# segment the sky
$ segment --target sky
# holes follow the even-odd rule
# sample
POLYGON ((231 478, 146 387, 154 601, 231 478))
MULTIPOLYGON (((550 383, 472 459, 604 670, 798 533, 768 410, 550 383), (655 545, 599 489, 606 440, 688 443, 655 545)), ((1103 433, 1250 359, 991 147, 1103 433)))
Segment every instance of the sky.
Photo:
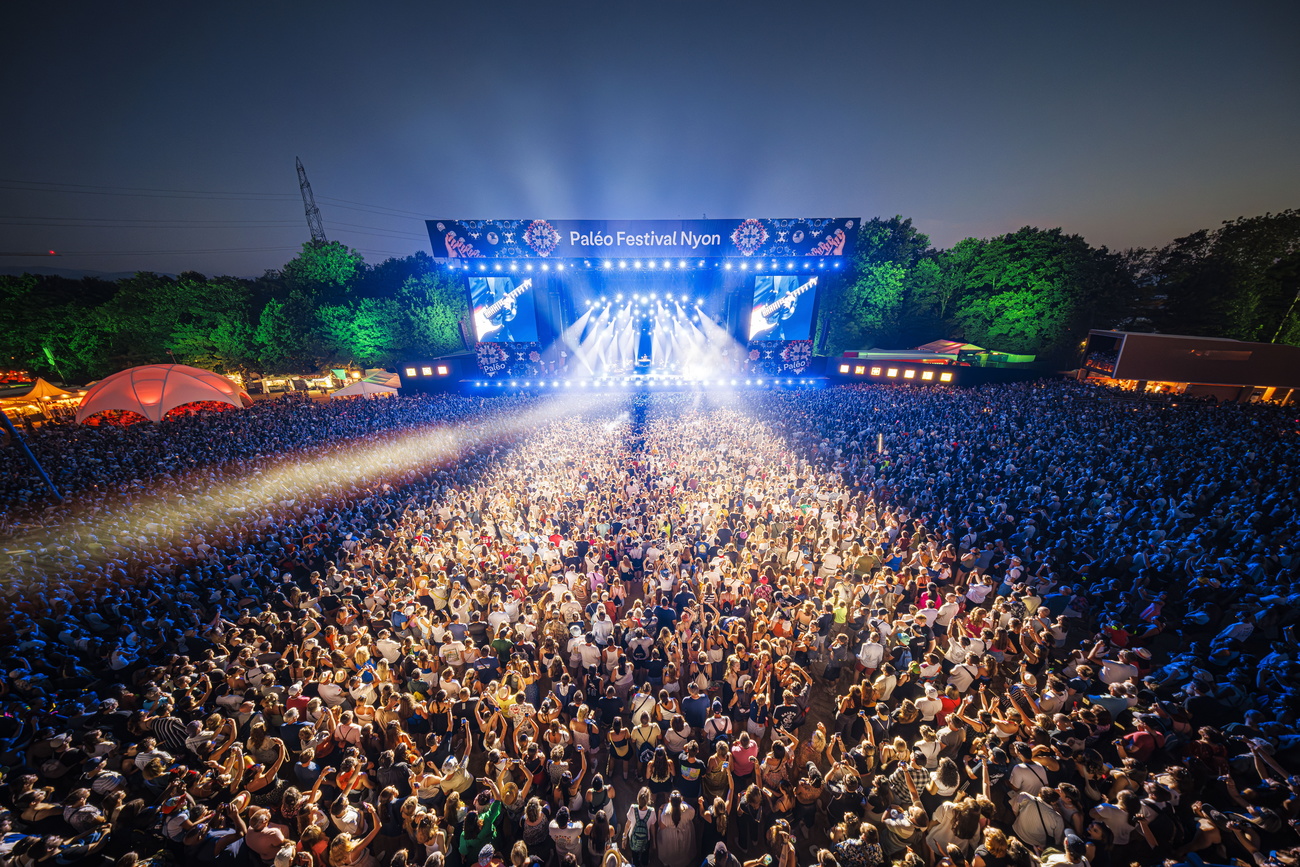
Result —
POLYGON ((1236 217, 1300 207, 1300 4, 1289 2, 1166 2, 1162 0, 922 3, 629 0, 531 2, 260 2, 11 4, 0 78, 0 254, 58 250, 59 258, 2 255, 0 267, 39 266, 118 272, 145 270, 253 276, 284 264, 308 237, 293 159, 304 161, 330 240, 343 241, 373 262, 430 249, 423 218, 648 219, 904 215, 940 247, 1032 226, 1061 228, 1113 249, 1156 245, 1236 217))

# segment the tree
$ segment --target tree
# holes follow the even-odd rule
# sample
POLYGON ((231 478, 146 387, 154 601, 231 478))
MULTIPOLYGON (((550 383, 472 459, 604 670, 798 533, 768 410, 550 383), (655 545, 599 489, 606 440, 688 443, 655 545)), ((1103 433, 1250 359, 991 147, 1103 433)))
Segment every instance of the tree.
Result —
POLYGON ((910 218, 896 216, 888 219, 876 218, 863 222, 859 230, 851 270, 842 283, 831 287, 823 294, 818 332, 822 337, 820 351, 835 355, 844 350, 868 348, 883 343, 898 343, 907 309, 911 273, 918 261, 931 253, 929 238, 915 229, 910 218))
POLYGON ((398 298, 407 318, 408 330, 406 345, 414 356, 435 357, 458 351, 465 347, 460 329, 460 321, 468 314, 468 300, 464 288, 457 279, 430 268, 407 279, 402 285, 398 298))
POLYGON ((1223 223, 1217 230, 1202 230, 1176 240, 1159 252, 1152 266, 1153 278, 1166 298, 1156 322, 1164 331, 1256 341, 1270 341, 1284 322, 1296 293, 1286 279, 1288 259, 1300 253, 1300 210, 1287 210, 1223 223))
POLYGON ((1107 317, 1114 315, 1131 287, 1119 256, 1089 246, 1081 236, 1064 234, 1060 229, 1045 230, 1029 227, 967 248, 951 264, 962 271, 966 285, 954 309, 955 336, 969 342, 1016 353, 1041 354, 1062 359, 1072 354, 1076 343, 1104 309, 1107 317))
POLYGON ((397 360, 403 345, 404 318, 397 302, 390 299, 363 298, 356 302, 344 305, 330 305, 319 308, 317 314, 324 343, 333 349, 338 360, 356 363, 363 367, 388 366, 397 360))
POLYGON ((364 272, 365 264, 363 257, 355 251, 338 242, 315 243, 309 242, 304 244, 300 254, 284 266, 281 276, 286 288, 317 304, 336 303, 343 299, 364 272))

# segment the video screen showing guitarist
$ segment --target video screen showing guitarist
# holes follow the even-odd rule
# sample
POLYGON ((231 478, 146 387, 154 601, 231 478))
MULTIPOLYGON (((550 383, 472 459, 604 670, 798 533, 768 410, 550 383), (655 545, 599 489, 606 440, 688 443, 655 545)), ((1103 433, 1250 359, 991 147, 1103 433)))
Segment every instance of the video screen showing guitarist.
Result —
POLYGON ((519 281, 511 277, 470 277, 469 284, 476 337, 479 342, 536 342, 538 338, 531 278, 519 281))
POLYGON ((795 276, 760 276, 755 278, 754 298, 748 339, 752 342, 768 341, 808 340, 811 334, 817 277, 807 278, 795 276))

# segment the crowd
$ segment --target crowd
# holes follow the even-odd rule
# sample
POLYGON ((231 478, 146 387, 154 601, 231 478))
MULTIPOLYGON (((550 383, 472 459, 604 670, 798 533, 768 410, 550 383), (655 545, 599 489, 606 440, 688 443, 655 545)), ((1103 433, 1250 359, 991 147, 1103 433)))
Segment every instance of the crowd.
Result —
POLYGON ((787 393, 474 399, 450 396, 314 405, 287 402, 139 428, 42 430, 32 444, 72 497, 56 509, 19 466, 6 468, 0 559, 0 764, 0 863, 496 867, 679 867, 968 867, 1155 864, 1294 864, 1300 856, 1300 743, 1296 733, 1300 424, 1285 407, 1212 405, 1171 398, 1117 404, 1090 386, 1056 382, 954 390, 870 386, 787 393), (254 475, 274 479, 275 496, 255 508, 214 509, 208 492, 254 475), (457 447, 418 455, 428 431, 446 431, 457 447))

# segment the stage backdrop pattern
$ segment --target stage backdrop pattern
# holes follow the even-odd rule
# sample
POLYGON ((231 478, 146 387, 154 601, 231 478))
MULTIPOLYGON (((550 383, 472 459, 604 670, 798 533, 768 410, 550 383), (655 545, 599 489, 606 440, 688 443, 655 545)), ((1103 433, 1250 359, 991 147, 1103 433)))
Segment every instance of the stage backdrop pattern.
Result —
POLYGON ((599 221, 593 220, 426 220, 434 256, 441 259, 607 259, 797 257, 837 257, 852 253, 860 220, 856 218, 752 218, 732 219, 599 221))

